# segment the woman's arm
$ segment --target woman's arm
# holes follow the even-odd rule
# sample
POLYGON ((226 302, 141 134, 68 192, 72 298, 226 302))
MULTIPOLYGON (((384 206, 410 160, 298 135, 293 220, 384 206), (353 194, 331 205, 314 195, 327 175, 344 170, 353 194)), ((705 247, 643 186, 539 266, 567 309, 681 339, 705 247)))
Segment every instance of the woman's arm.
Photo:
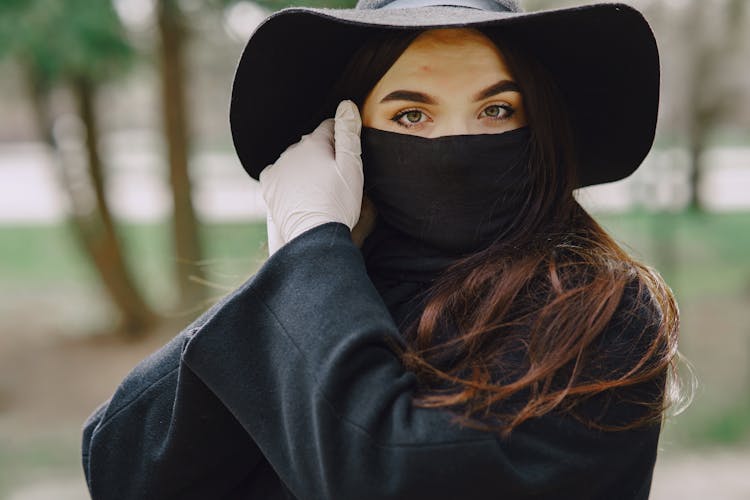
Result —
POLYGON ((232 495, 232 490, 238 488, 248 491, 259 490, 258 499, 278 498, 259 493, 266 484, 252 484, 257 471, 263 471, 265 460, 255 444, 232 414, 215 395, 181 360, 188 339, 202 323, 224 305, 220 303, 159 350, 137 365, 123 381, 112 397, 98 408, 84 424, 82 444, 83 469, 92 499, 196 499, 241 498, 232 495))
POLYGON ((230 296, 190 337, 182 353, 184 367, 214 393, 244 427, 290 490, 300 499, 338 499, 577 498, 647 498, 659 432, 658 426, 636 431, 605 433, 587 429, 571 419, 544 417, 521 425, 506 442, 488 433, 453 425, 446 411, 411 407, 411 398, 417 383, 414 375, 404 370, 395 354, 388 348, 387 339, 400 341, 398 330, 368 277, 361 254, 352 241, 348 226, 332 221, 312 228, 289 242, 273 255, 247 283, 230 296))

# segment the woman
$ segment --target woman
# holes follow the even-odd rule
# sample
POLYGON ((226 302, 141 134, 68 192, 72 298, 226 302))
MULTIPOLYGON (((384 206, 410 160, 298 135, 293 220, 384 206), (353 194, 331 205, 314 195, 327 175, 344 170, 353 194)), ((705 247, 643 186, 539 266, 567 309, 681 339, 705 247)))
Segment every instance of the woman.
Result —
POLYGON ((677 312, 672 294, 657 274, 629 258, 573 199, 573 188, 624 178, 639 165, 652 143, 658 96, 658 58, 646 22, 629 7, 608 5, 527 15, 509 1, 427 5, 422 0, 397 0, 392 3, 361 4, 354 10, 289 9, 273 16, 251 37, 236 74, 231 114, 235 146, 245 169, 260 182, 269 210, 269 259, 251 279, 133 370, 110 399, 91 416, 84 429, 83 464, 92 498, 299 498, 322 499, 445 498, 648 498, 668 382, 677 351, 677 312), (590 69, 601 51, 610 52, 617 62, 590 69), (278 58, 293 54, 293 64, 278 64, 278 58))

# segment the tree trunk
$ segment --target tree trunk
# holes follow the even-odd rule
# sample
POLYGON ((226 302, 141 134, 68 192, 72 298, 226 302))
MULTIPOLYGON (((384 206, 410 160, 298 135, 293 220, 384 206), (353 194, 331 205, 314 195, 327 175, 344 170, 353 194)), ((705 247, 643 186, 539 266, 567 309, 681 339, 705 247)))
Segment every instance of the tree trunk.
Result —
POLYGON ((156 322, 157 318, 138 292, 123 256, 105 193, 103 167, 97 147, 98 141, 98 133, 93 104, 93 85, 87 80, 82 78, 71 81, 79 113, 86 132, 85 144, 90 182, 95 196, 95 210, 85 222, 79 214, 74 218, 74 227, 81 243, 93 262, 113 302, 121 314, 122 330, 128 334, 141 334, 156 322))
MULTIPOLYGON (((66 222, 72 230, 75 240, 94 266, 105 288, 120 316, 120 331, 129 335, 140 335, 157 322, 159 318, 147 305, 135 287, 124 263, 104 193, 101 163, 96 144, 98 133, 95 121, 92 99, 92 90, 88 84, 81 83, 75 91, 80 114, 87 130, 86 145, 89 162, 89 170, 92 174, 88 188, 98 192, 96 207, 93 211, 85 209, 86 203, 80 199, 89 195, 89 189, 77 189, 62 161, 60 165, 60 180, 69 197, 73 210, 66 222)), ((62 159, 58 145, 52 132, 52 120, 47 107, 48 87, 34 73, 33 69, 27 68, 26 74, 32 106, 40 134, 45 143, 55 152, 57 158, 62 159)))
POLYGON ((688 150, 691 164, 690 176, 691 194, 688 204, 690 210, 702 212, 705 208, 698 194, 706 166, 701 163, 701 156, 706 147, 709 133, 733 104, 729 95, 721 88, 710 82, 716 82, 715 74, 721 70, 720 62, 737 49, 740 43, 747 4, 747 0, 731 0, 725 7, 724 29, 721 33, 721 37, 714 39, 705 32, 703 25, 707 12, 716 7, 702 0, 693 0, 685 32, 692 40, 693 51, 691 71, 687 80, 688 90, 686 108, 692 110, 688 132, 688 150))
POLYGON ((195 309, 205 297, 205 287, 201 283, 204 274, 199 266, 202 252, 200 244, 198 223, 191 197, 191 186, 188 169, 188 140, 184 82, 186 78, 184 66, 184 30, 178 6, 173 0, 158 0, 157 5, 158 28, 161 41, 160 48, 163 118, 163 125, 167 142, 171 190, 173 198, 173 233, 176 262, 176 274, 180 298, 180 307, 183 311, 195 309))

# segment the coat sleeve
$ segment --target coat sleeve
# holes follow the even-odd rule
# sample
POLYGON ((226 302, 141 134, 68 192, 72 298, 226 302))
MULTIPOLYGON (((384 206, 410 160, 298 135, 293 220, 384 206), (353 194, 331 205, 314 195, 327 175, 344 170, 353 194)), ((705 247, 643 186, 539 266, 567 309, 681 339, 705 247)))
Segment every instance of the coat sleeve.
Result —
MULTIPOLYGON (((234 498, 232 491, 238 488, 246 489, 256 469, 261 470, 264 460, 260 451, 244 429, 213 392, 182 363, 182 355, 189 336, 205 318, 221 307, 220 302, 207 314, 156 352, 137 365, 121 383, 111 398, 94 411, 84 424, 82 444, 82 466, 92 500, 105 499, 183 499, 234 498)), ((271 498, 264 494, 255 498, 271 498)))
POLYGON ((290 490, 300 499, 335 499, 578 498, 647 498, 659 430, 658 426, 635 432, 602 433, 563 418, 542 418, 522 424, 508 440, 452 423, 449 412, 411 406, 417 378, 404 369, 386 339, 402 342, 396 326, 366 272, 361 252, 352 242, 347 226, 333 221, 311 229, 289 242, 266 261, 261 269, 190 335, 182 355, 184 365, 230 410, 257 445, 290 490), (623 476, 639 478, 624 485, 623 476))

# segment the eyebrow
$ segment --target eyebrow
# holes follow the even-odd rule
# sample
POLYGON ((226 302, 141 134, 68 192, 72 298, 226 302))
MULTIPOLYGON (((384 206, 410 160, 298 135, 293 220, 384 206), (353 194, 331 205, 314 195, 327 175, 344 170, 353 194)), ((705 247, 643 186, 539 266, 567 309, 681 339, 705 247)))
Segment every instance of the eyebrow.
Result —
MULTIPOLYGON (((380 103, 391 101, 406 101, 419 102, 425 104, 435 104, 436 101, 434 97, 424 93, 416 91, 404 90, 397 90, 388 94, 380 100, 380 103)), ((520 89, 516 83, 510 80, 502 80, 478 92, 474 97, 474 102, 482 100, 501 93, 511 91, 520 92, 520 89)))
POLYGON ((512 91, 520 93, 520 89, 518 85, 514 82, 510 80, 502 80, 482 90, 475 95, 474 100, 476 102, 504 92, 512 91))
POLYGON ((389 101, 407 101, 418 102, 426 104, 434 104, 436 103, 435 99, 431 96, 422 92, 405 90, 395 90, 384 97, 379 101, 382 103, 389 101))

